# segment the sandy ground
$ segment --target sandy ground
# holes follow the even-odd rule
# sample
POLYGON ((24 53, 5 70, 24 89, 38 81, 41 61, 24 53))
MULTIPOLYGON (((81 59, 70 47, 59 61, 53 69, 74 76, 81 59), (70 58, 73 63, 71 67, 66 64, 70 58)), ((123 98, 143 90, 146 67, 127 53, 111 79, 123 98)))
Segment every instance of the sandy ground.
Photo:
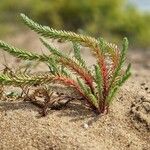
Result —
MULTIPOLYGON (((47 117, 39 117, 38 108, 28 102, 18 101, 0 101, 0 150, 149 150, 150 148, 150 51, 129 51, 129 61, 132 62, 132 76, 124 85, 120 90, 113 102, 110 108, 108 115, 101 116, 97 116, 84 107, 75 102, 70 103, 67 107, 59 111, 49 110, 47 117)), ((28 48, 43 51, 43 47, 39 43, 37 37, 31 33, 26 33, 26 35, 21 34, 14 37, 5 39, 5 41, 20 47, 28 48)), ((16 59, 6 54, 7 63, 11 66, 18 65, 16 59)), ((89 66, 94 61, 87 51, 83 51, 84 56, 88 61, 89 66)), ((58 47, 69 49, 68 45, 60 44, 58 47)), ((2 52, 0 63, 4 62, 2 52)), ((43 66, 42 69, 48 69, 43 66)), ((37 69, 40 70, 41 66, 37 69)))

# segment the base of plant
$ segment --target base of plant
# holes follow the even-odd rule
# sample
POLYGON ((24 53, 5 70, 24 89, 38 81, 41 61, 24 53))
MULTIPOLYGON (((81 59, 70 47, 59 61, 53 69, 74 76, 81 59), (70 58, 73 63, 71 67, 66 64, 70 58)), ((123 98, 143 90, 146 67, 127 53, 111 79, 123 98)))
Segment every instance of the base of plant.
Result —
MULTIPOLYGON (((40 108, 40 112, 39 113, 42 117, 47 115, 48 113, 48 109, 51 110, 56 110, 56 111, 58 110, 65 109, 70 102, 77 101, 76 99, 71 99, 73 98, 69 97, 65 96, 67 97, 63 97, 59 99, 59 100, 52 103, 51 104, 50 99, 43 102, 42 102, 38 100, 32 99, 33 98, 24 99, 24 101, 29 102, 39 108, 40 108)), ((91 110, 97 115, 107 114, 108 112, 108 107, 106 107, 102 110, 97 110, 99 109, 92 108, 88 105, 83 104, 83 108, 84 106, 86 110, 87 109, 91 110)), ((80 99, 79 101, 81 101, 80 99)))
POLYGON ((49 70, 46 74, 45 72, 38 74, 39 73, 30 74, 31 70, 33 69, 33 65, 26 67, 22 70, 13 71, 7 67, 0 75, 0 86, 16 86, 22 88, 22 87, 41 86, 46 88, 35 92, 34 93, 31 98, 29 98, 27 93, 25 99, 31 99, 32 103, 36 103, 36 96, 43 97, 43 102, 42 111, 43 115, 46 115, 48 107, 52 109, 60 109, 68 104, 71 100, 66 97, 66 103, 62 103, 62 96, 53 97, 53 92, 49 91, 54 85, 58 84, 68 88, 73 89, 73 92, 70 94, 73 100, 74 94, 79 95, 85 102, 86 106, 92 110, 97 114, 107 114, 109 106, 116 94, 119 89, 130 76, 131 75, 130 71, 131 65, 129 64, 125 71, 123 66, 125 62, 126 58, 126 54, 128 47, 128 42, 127 38, 124 38, 121 51, 116 44, 106 42, 104 39, 100 38, 96 39, 96 38, 71 32, 63 31, 62 30, 58 31, 49 27, 40 25, 29 18, 23 14, 20 15, 23 21, 30 29, 34 31, 41 36, 40 40, 45 47, 49 50, 50 54, 48 55, 35 53, 16 48, 0 40, 0 48, 14 56, 21 59, 31 61, 40 62, 44 62, 48 66, 49 70), (55 39, 70 42, 72 43, 73 51, 73 56, 64 53, 50 44, 47 40, 47 38, 55 39), (87 66, 86 61, 82 58, 81 51, 81 47, 88 47, 92 53, 97 62, 90 67, 87 66))

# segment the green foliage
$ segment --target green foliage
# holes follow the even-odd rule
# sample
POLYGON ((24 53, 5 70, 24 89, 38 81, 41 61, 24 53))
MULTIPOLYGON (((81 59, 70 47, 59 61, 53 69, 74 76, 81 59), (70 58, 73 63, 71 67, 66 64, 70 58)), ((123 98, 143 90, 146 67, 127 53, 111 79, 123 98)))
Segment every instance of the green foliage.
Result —
POLYGON ((102 76, 101 70, 99 66, 100 65, 95 65, 95 82, 97 87, 98 97, 100 99, 102 99, 102 93, 103 89, 102 76))
POLYGON ((46 26, 43 26, 35 22, 23 14, 21 14, 22 19, 26 25, 37 33, 43 37, 40 39, 43 44, 49 51, 51 55, 41 55, 22 50, 9 45, 2 41, 0 41, 0 48, 14 56, 24 60, 30 60, 35 61, 44 62, 48 65, 50 69, 49 73, 37 74, 17 73, 4 73, 0 75, 0 84, 5 85, 21 86, 28 85, 26 86, 37 85, 49 85, 57 83, 61 84, 68 87, 72 87, 86 102, 93 110, 99 114, 102 113, 107 112, 110 104, 112 100, 117 92, 120 86, 128 79, 131 74, 130 71, 131 66, 130 63, 125 71, 122 69, 124 65, 126 58, 126 54, 128 47, 128 41, 125 37, 123 41, 122 51, 119 50, 116 45, 107 42, 101 38, 99 39, 79 34, 73 33, 75 32, 59 31, 55 30, 46 26), (74 59, 68 56, 49 44, 44 37, 46 38, 59 39, 72 42, 74 50, 74 59), (97 61, 95 65, 90 69, 86 66, 86 63, 81 56, 80 49, 81 46, 89 47, 91 51, 94 55, 97 61))
POLYGON ((80 51, 80 45, 77 43, 73 43, 74 55, 75 59, 77 60, 80 65, 86 69, 87 69, 85 61, 82 59, 80 51))
MULTIPOLYGON (((150 24, 150 14, 142 14, 136 9, 132 6, 126 5, 127 1, 128 0, 81 0, 41 0, 26 0, 22 1, 14 0, 1 0, 0 7, 0 21, 10 23, 14 22, 17 14, 21 12, 23 13, 27 13, 33 18, 45 24, 49 25, 58 29, 62 28, 66 30, 71 30, 76 31, 80 29, 84 30, 86 33, 90 33, 97 36, 100 35, 113 40, 113 39, 117 40, 125 36, 129 37, 132 46, 135 47, 139 46, 146 47, 150 46, 149 42, 150 32, 149 28, 150 24), (136 45, 133 44, 136 43, 136 45)), ((0 32, 4 33, 4 30, 0 30, 0 32)), ((7 29, 10 30, 10 27, 7 29)))
POLYGON ((48 56, 44 55, 40 55, 25 51, 26 50, 22 50, 9 45, 2 41, 0 41, 0 45, 2 45, 0 47, 14 56, 15 56, 22 59, 27 60, 36 60, 43 61, 47 61, 51 58, 48 56))

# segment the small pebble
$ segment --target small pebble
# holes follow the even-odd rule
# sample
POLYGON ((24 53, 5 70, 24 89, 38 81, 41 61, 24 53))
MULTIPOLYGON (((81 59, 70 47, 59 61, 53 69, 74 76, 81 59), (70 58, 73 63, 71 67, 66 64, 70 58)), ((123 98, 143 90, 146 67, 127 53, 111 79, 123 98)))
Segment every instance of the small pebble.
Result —
POLYGON ((84 123, 83 126, 85 129, 89 129, 87 128, 89 127, 87 123, 84 123))
POLYGON ((141 98, 142 101, 146 99, 145 98, 143 95, 141 98))
POLYGON ((144 86, 145 84, 146 83, 141 83, 141 86, 144 86))
POLYGON ((143 102, 143 105, 146 111, 149 112, 150 112, 150 103, 148 102, 143 102))

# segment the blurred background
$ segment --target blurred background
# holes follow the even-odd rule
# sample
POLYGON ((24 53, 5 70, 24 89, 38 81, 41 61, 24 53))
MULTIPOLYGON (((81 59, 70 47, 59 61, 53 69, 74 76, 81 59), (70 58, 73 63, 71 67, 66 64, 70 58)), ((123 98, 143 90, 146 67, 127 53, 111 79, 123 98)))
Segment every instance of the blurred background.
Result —
MULTIPOLYGON (((106 41, 117 44, 120 47, 122 43, 122 38, 126 36, 129 40, 129 51, 127 55, 127 61, 131 62, 132 66, 132 77, 133 81, 131 83, 135 84, 137 80, 146 85, 150 80, 146 80, 150 75, 150 0, 21 0, 0 0, 0 40, 4 40, 5 42, 20 48, 38 53, 49 54, 49 51, 45 49, 41 43, 37 34, 32 31, 22 23, 19 14, 24 13, 25 14, 35 21, 43 25, 47 25, 55 29, 70 30, 79 33, 86 34, 97 37, 103 37, 106 41)), ((13 57, 4 51, 0 50, 0 70, 4 70, 6 65, 11 68, 15 68, 24 65, 28 64, 33 65, 35 72, 40 71, 49 71, 48 67, 42 63, 38 64, 35 68, 33 62, 26 61, 22 61, 19 59, 13 57)), ((64 52, 70 53, 72 49, 71 43, 67 42, 63 43, 60 41, 54 40, 50 40, 55 47, 64 52)), ((88 66, 91 66, 95 61, 88 48, 82 48, 82 55, 88 66)))
POLYGON ((36 21, 44 25, 47 25, 53 28, 69 30, 81 33, 87 34, 98 37, 99 36, 104 37, 107 41, 117 42, 125 36, 129 38, 130 42, 130 46, 134 49, 149 49, 150 45, 150 0, 22 0, 0 0, 0 38, 2 38, 22 32, 28 29, 24 27, 19 18, 19 13, 24 13, 31 18, 36 21))

